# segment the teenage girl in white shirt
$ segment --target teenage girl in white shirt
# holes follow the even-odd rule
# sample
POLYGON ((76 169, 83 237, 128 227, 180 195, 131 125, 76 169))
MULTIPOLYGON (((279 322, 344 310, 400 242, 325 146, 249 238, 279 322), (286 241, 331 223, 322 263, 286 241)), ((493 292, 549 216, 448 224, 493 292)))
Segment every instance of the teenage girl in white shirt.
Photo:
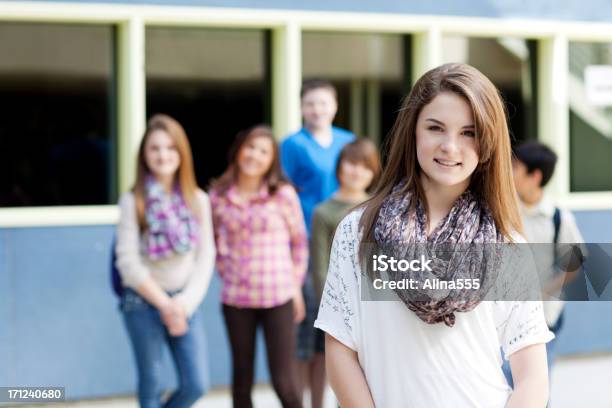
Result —
MULTIPOLYGON (((416 83, 399 112, 391 137, 386 164, 375 194, 362 208, 349 214, 338 227, 332 248, 326 284, 315 326, 326 332, 326 364, 330 382, 342 407, 545 407, 548 399, 548 386, 545 343, 553 337, 545 325, 541 301, 481 301, 477 298, 415 300, 398 289, 395 301, 361 301, 362 287, 371 277, 361 269, 367 245, 398 244, 404 248, 412 244, 477 244, 523 242, 515 189, 512 180, 510 139, 503 104, 495 86, 475 68, 462 64, 447 64, 429 71, 416 83), (515 386, 512 392, 502 373, 500 347, 511 364, 515 386)), ((451 263, 437 275, 443 280, 477 278, 486 282, 489 259, 466 258, 469 268, 451 263)))

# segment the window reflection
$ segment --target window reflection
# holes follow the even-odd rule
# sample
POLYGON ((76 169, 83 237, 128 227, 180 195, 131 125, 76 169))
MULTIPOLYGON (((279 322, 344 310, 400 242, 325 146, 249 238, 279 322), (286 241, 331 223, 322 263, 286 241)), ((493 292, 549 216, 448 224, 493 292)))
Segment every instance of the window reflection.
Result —
POLYGON ((0 206, 82 205, 115 203, 117 197, 116 174, 113 49, 114 31, 113 26, 89 26, 54 24, 2 23, 0 27, 0 80, 0 108, 4 117, 0 124, 0 149, 4 156, 0 163, 0 206))
POLYGON ((195 167, 198 184, 203 187, 207 186, 211 178, 220 175, 227 165, 227 151, 238 131, 259 123, 270 122, 269 32, 262 30, 245 30, 149 27, 146 31, 146 70, 147 116, 160 112, 166 113, 174 117, 184 126, 192 146, 195 167))
POLYGON ((337 33, 320 32, 304 32, 303 37, 303 78, 322 78, 330 80, 338 89, 339 107, 335 123, 339 126, 350 130, 360 136, 367 136, 380 143, 391 129, 402 99, 409 90, 410 84, 410 36, 378 34, 337 33))

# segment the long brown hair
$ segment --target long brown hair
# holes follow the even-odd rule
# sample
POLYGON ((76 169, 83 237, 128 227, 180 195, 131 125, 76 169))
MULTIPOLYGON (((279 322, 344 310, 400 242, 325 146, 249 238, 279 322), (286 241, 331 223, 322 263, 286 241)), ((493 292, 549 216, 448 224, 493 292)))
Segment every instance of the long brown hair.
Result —
POLYGON ((254 139, 261 137, 269 139, 272 143, 273 149, 273 159, 270 167, 263 177, 263 181, 266 185, 270 194, 274 194, 281 185, 289 183, 283 172, 280 164, 279 149, 272 130, 268 125, 256 125, 252 127, 241 131, 237 135, 228 153, 228 167, 222 175, 211 183, 210 189, 215 191, 219 194, 224 194, 231 186, 237 182, 239 173, 238 158, 240 151, 245 144, 254 139))
POLYGON ((197 184, 194 171, 192 153, 187 136, 183 128, 178 121, 167 115, 163 114, 156 114, 149 119, 145 132, 140 144, 138 152, 137 169, 137 176, 136 181, 132 190, 135 196, 137 215, 139 224, 142 230, 147 228, 145 217, 145 182, 146 178, 151 172, 146 163, 145 156, 145 148, 148 138, 154 131, 161 130, 165 132, 172 140, 180 156, 180 162, 177 172, 178 178, 175 178, 175 183, 178 183, 185 202, 192 211, 196 219, 199 215, 199 204, 196 198, 197 184))
POLYGON ((403 191, 413 190, 427 209, 427 203, 423 188, 419 179, 420 169, 417 158, 416 145, 416 124, 421 110, 442 92, 452 92, 464 98, 471 107, 474 117, 476 136, 479 152, 479 162, 471 178, 469 187, 490 210, 497 228, 509 240, 513 231, 521 232, 522 228, 514 184, 512 178, 511 155, 511 146, 504 105, 496 87, 477 69, 466 64, 452 63, 440 66, 427 72, 419 79, 403 102, 392 130, 390 141, 386 146, 388 158, 373 197, 364 204, 365 210, 359 224, 364 232, 361 249, 366 242, 373 242, 374 226, 384 199, 391 193, 392 188, 403 180, 408 180, 403 191))

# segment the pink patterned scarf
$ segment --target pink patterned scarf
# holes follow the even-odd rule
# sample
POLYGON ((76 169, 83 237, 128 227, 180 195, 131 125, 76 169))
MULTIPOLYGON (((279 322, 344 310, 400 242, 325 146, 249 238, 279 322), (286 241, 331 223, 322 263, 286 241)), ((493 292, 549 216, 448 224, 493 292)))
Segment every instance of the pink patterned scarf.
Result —
POLYGON ((195 247, 199 239, 199 232, 198 223, 191 210, 186 204, 178 183, 170 194, 166 193, 162 185, 153 177, 149 175, 145 182, 145 219, 148 226, 144 239, 146 254, 151 261, 166 258, 172 255, 185 253, 195 247))
POLYGON ((405 182, 401 182, 384 201, 380 209, 374 232, 376 244, 385 254, 392 255, 398 259, 419 259, 422 255, 431 260, 431 271, 389 272, 390 279, 412 278, 421 282, 434 279, 449 281, 455 281, 469 279, 479 279, 480 289, 458 290, 438 290, 429 288, 425 289, 403 290, 395 289, 396 293, 409 309, 423 321, 430 324, 442 322, 451 327, 455 324, 455 312, 465 312, 473 310, 479 303, 491 286, 500 263, 500 245, 484 245, 504 242, 504 238, 497 229, 490 212, 484 203, 480 202, 474 194, 468 190, 458 197, 448 214, 432 232, 430 236, 426 236, 427 224, 426 213, 420 201, 413 203, 416 198, 414 191, 406 189, 405 182))

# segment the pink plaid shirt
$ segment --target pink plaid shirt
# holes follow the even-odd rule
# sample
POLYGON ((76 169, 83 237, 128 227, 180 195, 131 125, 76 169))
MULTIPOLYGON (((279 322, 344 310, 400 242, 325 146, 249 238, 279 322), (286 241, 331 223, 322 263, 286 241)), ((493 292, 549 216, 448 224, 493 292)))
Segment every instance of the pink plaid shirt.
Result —
POLYGON ((240 307, 259 308, 268 308, 283 304, 292 298, 303 282, 306 272, 308 259, 308 241, 303 216, 298 197, 293 187, 286 185, 279 188, 275 194, 271 196, 265 187, 247 202, 242 202, 234 186, 221 195, 214 191, 210 195, 212 208, 217 254, 216 264, 223 281, 222 300, 224 304, 240 307))

